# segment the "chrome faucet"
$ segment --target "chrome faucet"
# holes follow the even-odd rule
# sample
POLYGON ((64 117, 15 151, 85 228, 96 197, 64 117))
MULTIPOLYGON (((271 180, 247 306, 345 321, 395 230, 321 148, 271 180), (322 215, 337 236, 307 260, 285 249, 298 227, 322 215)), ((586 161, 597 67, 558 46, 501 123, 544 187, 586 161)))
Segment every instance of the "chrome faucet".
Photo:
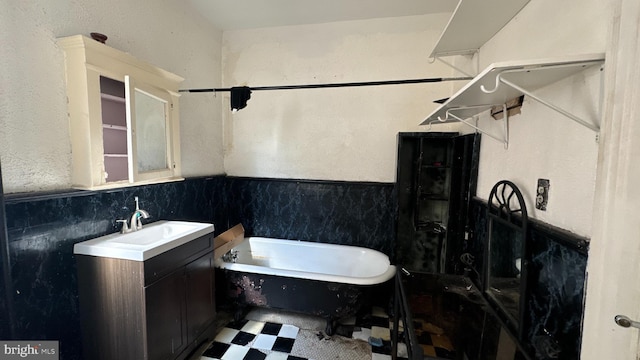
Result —
POLYGON ((116 220, 116 222, 121 222, 122 224, 121 233, 127 233, 138 230, 142 229, 142 223, 140 218, 144 218, 146 219, 150 217, 149 213, 145 210, 139 209, 139 200, 137 196, 135 198, 136 208, 130 219, 129 225, 127 225, 127 220, 116 220))
POLYGON ((223 261, 225 262, 229 262, 236 263, 237 261, 238 255, 238 251, 234 249, 232 249, 230 250, 222 256, 223 261))
POLYGON ((131 217, 130 223, 130 227, 131 231, 136 231, 142 229, 142 223, 140 219, 141 217, 145 219, 149 218, 150 216, 148 212, 139 208, 139 201, 137 195, 135 198, 136 208, 134 212, 131 217))

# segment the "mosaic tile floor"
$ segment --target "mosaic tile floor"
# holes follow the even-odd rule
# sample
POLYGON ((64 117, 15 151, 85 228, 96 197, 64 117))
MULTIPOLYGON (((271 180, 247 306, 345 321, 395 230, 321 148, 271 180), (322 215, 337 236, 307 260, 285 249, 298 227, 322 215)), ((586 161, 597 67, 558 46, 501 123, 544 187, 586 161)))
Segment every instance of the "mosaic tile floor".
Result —
MULTIPOLYGON (((296 326, 295 314, 288 314, 277 318, 281 323, 276 322, 267 317, 260 320, 246 318, 238 322, 230 322, 218 333, 210 347, 204 353, 200 360, 327 360, 334 359, 357 360, 391 360, 391 333, 392 321, 382 309, 374 307, 370 313, 342 321, 336 330, 336 334, 330 337, 322 332, 324 321, 320 320, 317 324, 296 326)), ((398 344, 398 359, 403 360, 408 358, 405 344, 398 344)))
POLYGON ((409 296, 409 306, 412 312, 414 328, 418 342, 421 346, 425 357, 448 359, 456 359, 456 352, 452 342, 443 329, 435 324, 439 323, 438 319, 440 314, 438 312, 438 306, 434 304, 435 300, 432 295, 421 294, 409 296))
POLYGON ((448 336, 440 333, 434 333, 439 331, 434 329, 434 326, 422 319, 414 319, 414 328, 418 342, 421 346, 423 350, 423 354, 426 356, 448 359, 455 359, 455 350, 448 336))

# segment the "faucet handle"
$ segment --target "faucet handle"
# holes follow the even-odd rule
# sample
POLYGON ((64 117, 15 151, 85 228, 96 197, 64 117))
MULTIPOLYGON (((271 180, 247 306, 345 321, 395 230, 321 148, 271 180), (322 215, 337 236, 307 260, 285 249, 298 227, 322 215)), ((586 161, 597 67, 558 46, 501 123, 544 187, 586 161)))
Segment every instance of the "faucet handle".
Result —
POLYGON ((122 223, 121 233, 123 234, 126 233, 130 232, 130 230, 128 226, 127 221, 126 219, 122 219, 120 220, 116 220, 116 223, 122 223))
POLYGON ((141 220, 142 216, 138 211, 138 214, 136 216, 136 225, 137 229, 142 229, 142 222, 141 220))

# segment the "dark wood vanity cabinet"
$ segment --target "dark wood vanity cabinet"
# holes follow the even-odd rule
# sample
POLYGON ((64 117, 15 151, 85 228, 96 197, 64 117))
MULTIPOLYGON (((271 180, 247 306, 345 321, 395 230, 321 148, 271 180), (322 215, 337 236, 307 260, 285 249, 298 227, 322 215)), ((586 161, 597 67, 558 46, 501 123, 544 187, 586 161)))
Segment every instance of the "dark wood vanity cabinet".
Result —
POLYGON ((200 337, 211 323, 215 316, 214 273, 214 260, 213 253, 211 252, 206 255, 192 262, 186 266, 186 283, 187 305, 186 309, 187 319, 187 339, 190 344, 200 337), (210 284, 210 287, 204 286, 210 284))
POLYGON ((213 233, 189 242, 145 261, 139 261, 82 255, 77 255, 78 275, 84 354, 86 359, 104 359, 135 360, 186 359, 200 347, 213 339, 215 311, 213 244, 213 233))
POLYGON ((183 271, 177 271, 145 288, 146 319, 147 329, 148 359, 171 359, 181 352, 187 344, 187 335, 184 322, 186 310, 185 281, 183 271))

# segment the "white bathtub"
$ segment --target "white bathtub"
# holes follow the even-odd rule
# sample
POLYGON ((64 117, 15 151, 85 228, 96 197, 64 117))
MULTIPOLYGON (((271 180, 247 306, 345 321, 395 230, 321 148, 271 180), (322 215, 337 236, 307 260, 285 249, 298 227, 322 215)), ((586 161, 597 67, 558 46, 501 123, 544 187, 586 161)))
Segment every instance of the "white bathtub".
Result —
POLYGON ((382 299, 393 293, 390 280, 395 276, 396 268, 383 253, 373 250, 359 247, 257 237, 249 237, 233 249, 237 254, 236 262, 216 260, 216 285, 226 296, 225 303, 235 306, 235 319, 240 320, 248 307, 255 306, 287 310, 321 316, 327 319, 326 334, 332 334, 335 329, 337 319, 352 316, 362 309, 374 299, 382 299))
POLYGON ((216 266, 222 269, 233 271, 331 282, 338 283, 360 285, 372 285, 384 283, 393 277, 396 271, 395 266, 390 264, 389 258, 384 254, 375 250, 360 247, 268 238, 258 237, 249 237, 233 249, 238 252, 236 262, 225 262, 218 258, 216 266))

